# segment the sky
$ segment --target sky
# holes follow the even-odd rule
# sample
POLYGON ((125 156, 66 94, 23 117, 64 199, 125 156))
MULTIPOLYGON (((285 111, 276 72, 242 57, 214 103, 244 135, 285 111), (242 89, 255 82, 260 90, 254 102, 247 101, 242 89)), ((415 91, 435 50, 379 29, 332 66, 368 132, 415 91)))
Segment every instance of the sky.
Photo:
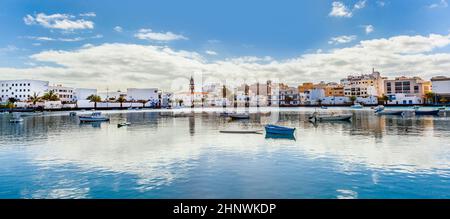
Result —
POLYGON ((338 81, 350 74, 370 73, 373 67, 385 76, 419 76, 427 79, 439 75, 450 76, 450 0, 276 0, 217 1, 199 0, 184 1, 166 0, 162 1, 142 0, 113 1, 101 0, 41 0, 1 0, 0 5, 0 80, 19 79, 49 80, 51 84, 63 84, 68 86, 104 89, 116 89, 156 87, 167 90, 178 90, 187 85, 189 77, 194 76, 205 82, 244 83, 270 80, 288 83, 294 86, 304 82, 338 81))

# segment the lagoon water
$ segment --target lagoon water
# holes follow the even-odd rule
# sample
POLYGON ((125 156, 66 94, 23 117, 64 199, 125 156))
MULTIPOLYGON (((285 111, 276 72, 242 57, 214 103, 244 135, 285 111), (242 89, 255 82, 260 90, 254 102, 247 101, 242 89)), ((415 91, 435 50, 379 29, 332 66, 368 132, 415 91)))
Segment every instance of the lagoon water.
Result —
POLYGON ((261 108, 259 114, 251 114, 250 121, 231 121, 218 115, 223 109, 195 109, 195 117, 167 117, 165 111, 150 110, 142 111, 114 111, 104 112, 112 118, 110 122, 95 124, 79 124, 77 117, 70 117, 68 112, 56 112, 34 117, 26 117, 22 124, 9 124, 10 115, 0 115, 0 198, 450 198, 450 115, 437 117, 431 116, 375 116, 371 109, 352 110, 345 108, 329 108, 328 111, 354 112, 353 122, 328 122, 313 124, 306 120, 315 108, 261 108), (269 122, 298 128, 294 139, 275 139, 260 135, 220 134, 219 130, 260 129, 269 122), (131 126, 118 128, 119 122, 130 122, 131 126))

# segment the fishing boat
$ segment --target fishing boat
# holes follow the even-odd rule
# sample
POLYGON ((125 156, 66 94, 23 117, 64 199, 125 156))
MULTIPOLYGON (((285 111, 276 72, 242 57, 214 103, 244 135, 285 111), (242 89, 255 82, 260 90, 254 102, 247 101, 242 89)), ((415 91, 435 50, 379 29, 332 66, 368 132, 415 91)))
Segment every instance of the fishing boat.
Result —
POLYGON ((352 108, 357 109, 364 108, 362 107, 364 106, 359 103, 355 103, 355 104, 350 107, 352 108))
POLYGON ((248 119, 250 118, 249 114, 245 113, 237 113, 235 114, 230 114, 229 117, 236 120, 243 119, 248 119))
POLYGON ((328 114, 318 114, 316 111, 312 116, 308 117, 311 122, 328 121, 350 121, 353 116, 353 114, 337 114, 333 112, 334 113, 328 114))
POLYGON ((383 111, 376 112, 377 115, 403 115, 403 111, 396 110, 392 110, 386 111, 383 110, 383 111))
POLYGON ((415 113, 415 115, 438 115, 440 111, 441 110, 416 110, 415 113))
POLYGON ((94 112, 89 116, 79 116, 80 123, 81 122, 96 122, 109 121, 109 118, 105 116, 101 115, 101 112, 94 112))
POLYGON ((286 135, 293 135, 295 130, 296 130, 295 128, 283 127, 284 126, 270 125, 266 125, 265 128, 267 134, 271 134, 286 135))
POLYGON ((374 109, 376 113, 379 112, 383 111, 385 108, 383 105, 380 105, 374 108, 374 109))
POLYGON ((124 123, 120 123, 117 125, 119 129, 120 128, 126 126, 132 125, 130 124, 132 123, 125 122, 124 123))
POLYGON ((261 134, 262 130, 221 130, 220 133, 233 134, 261 134))

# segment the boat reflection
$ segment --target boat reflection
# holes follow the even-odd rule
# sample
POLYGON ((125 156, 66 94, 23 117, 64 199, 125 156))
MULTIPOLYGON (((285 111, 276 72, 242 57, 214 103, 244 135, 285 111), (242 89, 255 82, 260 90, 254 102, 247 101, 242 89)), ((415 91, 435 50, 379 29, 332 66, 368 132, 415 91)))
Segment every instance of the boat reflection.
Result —
POLYGON ((295 135, 293 134, 278 134, 270 133, 266 133, 265 138, 268 139, 283 139, 292 140, 296 141, 295 135))

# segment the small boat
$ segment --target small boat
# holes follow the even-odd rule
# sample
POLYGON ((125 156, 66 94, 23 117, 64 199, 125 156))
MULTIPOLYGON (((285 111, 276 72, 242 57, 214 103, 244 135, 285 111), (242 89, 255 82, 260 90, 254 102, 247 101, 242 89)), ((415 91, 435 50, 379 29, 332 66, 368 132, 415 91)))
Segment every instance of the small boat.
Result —
POLYGON ((249 114, 243 113, 244 114, 240 114, 236 113, 237 114, 230 114, 229 116, 230 118, 238 120, 239 119, 248 119, 250 118, 249 114))
POLYGON ((102 115, 101 116, 101 112, 94 112, 89 116, 79 116, 80 123, 81 122, 96 122, 109 121, 109 118, 102 115))
POLYGON ((441 110, 416 110, 415 113, 415 115, 438 115, 440 111, 441 110))
POLYGON ((284 126, 270 125, 266 125, 265 128, 267 134, 270 133, 270 134, 293 135, 295 130, 296 130, 295 128, 283 127, 284 126))
POLYGON ((329 108, 325 106, 321 106, 321 109, 327 109, 329 108))
POLYGON ((364 108, 362 107, 364 106, 359 103, 356 103, 350 107, 353 108, 357 109, 364 108))
POLYGON ((119 129, 120 128, 126 126, 132 125, 130 124, 132 123, 125 122, 124 123, 120 123, 117 125, 119 129))
POLYGON ((222 112, 218 115, 222 117, 227 117, 231 115, 231 113, 226 112, 222 112))
POLYGON ((374 108, 376 114, 377 113, 382 111, 386 108, 382 105, 378 105, 378 106, 374 108))
POLYGON ((421 107, 419 106, 413 106, 414 111, 415 110, 417 110, 421 107))
POLYGON ((77 115, 77 113, 75 112, 71 112, 70 111, 69 116, 73 116, 72 117, 77 115))
POLYGON ((337 113, 325 114, 321 115, 316 112, 311 116, 310 115, 309 119, 311 122, 328 121, 350 121, 353 116, 353 114, 335 114, 337 113))
POLYGON ((403 111, 394 110, 384 111, 385 110, 377 112, 376 111, 377 115, 403 115, 403 111))
POLYGON ((446 108, 445 106, 441 106, 443 107, 438 107, 438 110, 444 110, 445 112, 446 108))
POLYGON ((261 132, 264 130, 221 130, 220 133, 235 134, 262 134, 261 132))

